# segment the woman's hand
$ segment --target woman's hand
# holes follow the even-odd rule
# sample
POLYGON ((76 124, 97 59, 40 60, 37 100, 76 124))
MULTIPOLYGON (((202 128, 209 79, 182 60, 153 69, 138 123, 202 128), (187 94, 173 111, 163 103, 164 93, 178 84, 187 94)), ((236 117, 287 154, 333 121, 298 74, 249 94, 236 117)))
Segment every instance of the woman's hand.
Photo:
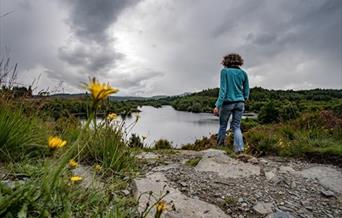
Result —
POLYGON ((215 116, 219 116, 219 111, 217 107, 215 107, 213 111, 213 113, 215 116))

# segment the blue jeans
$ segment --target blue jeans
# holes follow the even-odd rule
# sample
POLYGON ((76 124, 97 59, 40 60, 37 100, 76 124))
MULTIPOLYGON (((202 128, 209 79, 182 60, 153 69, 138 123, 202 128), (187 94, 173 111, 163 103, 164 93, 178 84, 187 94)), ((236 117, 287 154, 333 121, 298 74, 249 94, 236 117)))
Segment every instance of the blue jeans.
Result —
POLYGON ((234 103, 224 103, 220 109, 219 110, 219 120, 220 124, 217 141, 218 145, 224 145, 225 143, 226 134, 228 122, 231 114, 232 114, 232 119, 230 127, 233 131, 234 139, 234 151, 236 152, 243 151, 244 144, 242 134, 240 127, 240 123, 244 110, 244 102, 236 102, 234 103))

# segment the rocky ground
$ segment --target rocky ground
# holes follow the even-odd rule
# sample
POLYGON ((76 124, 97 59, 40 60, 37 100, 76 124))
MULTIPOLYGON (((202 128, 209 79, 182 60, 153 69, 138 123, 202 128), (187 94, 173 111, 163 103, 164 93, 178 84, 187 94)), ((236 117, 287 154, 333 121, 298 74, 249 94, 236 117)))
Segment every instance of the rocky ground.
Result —
MULTIPOLYGON (((150 206, 165 193, 166 195, 163 199, 169 205, 164 217, 216 217, 275 217, 279 218, 302 217, 342 217, 342 169, 331 165, 321 165, 274 157, 262 158, 258 159, 247 155, 242 155, 235 158, 228 157, 222 150, 209 149, 201 152, 193 151, 181 151, 157 153, 147 152, 138 155, 144 167, 142 175, 134 180, 132 187, 135 197, 139 199, 139 210, 143 212, 148 202, 150 206)), ((149 214, 152 218, 154 212, 154 206, 149 214)))

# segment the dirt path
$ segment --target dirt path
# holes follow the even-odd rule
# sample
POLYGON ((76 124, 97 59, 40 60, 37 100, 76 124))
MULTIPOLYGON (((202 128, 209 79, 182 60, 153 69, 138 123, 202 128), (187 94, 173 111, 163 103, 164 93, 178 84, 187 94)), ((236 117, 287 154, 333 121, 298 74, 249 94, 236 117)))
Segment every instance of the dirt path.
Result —
MULTIPOLYGON (((209 149, 201 152, 191 151, 179 151, 168 153, 143 153, 138 156, 144 164, 142 176, 134 180, 133 185, 136 199, 143 193, 153 192, 153 196, 157 198, 169 191, 164 199, 169 205, 169 209, 163 217, 218 217, 275 217, 279 218, 294 217, 342 217, 342 169, 334 166, 308 163, 274 157, 259 159, 248 156, 242 156, 237 159, 231 158, 220 150, 209 149)), ((139 202, 139 210, 143 211, 148 201, 152 205, 156 201, 147 194, 143 194, 139 202)), ((154 207, 149 214, 152 218, 154 213, 154 207)))

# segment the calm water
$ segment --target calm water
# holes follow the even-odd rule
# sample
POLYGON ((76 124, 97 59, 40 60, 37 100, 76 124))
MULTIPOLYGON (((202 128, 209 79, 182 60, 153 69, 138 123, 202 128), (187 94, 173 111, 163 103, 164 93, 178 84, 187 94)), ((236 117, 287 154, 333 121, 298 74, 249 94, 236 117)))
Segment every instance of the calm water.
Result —
MULTIPOLYGON (((196 113, 177 111, 170 106, 164 106, 160 108, 156 108, 149 106, 144 106, 138 109, 142 110, 139 114, 140 117, 137 123, 129 133, 135 133, 141 136, 145 136, 146 138, 145 143, 149 146, 153 145, 154 141, 162 138, 173 142, 173 146, 178 147, 183 144, 194 142, 196 139, 216 133, 218 129, 218 118, 208 113, 196 113)), ((135 113, 132 117, 124 119, 127 126, 136 119, 135 113)))

